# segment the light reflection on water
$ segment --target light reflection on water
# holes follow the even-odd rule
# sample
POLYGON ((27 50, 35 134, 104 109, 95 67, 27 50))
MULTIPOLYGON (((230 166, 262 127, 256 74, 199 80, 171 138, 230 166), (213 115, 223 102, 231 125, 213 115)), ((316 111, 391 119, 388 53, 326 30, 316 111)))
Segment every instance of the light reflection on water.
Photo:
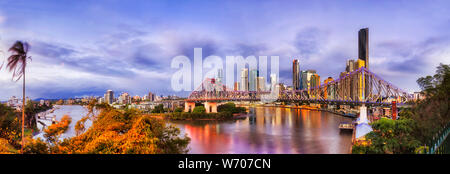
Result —
MULTIPOLYGON (((240 120, 220 121, 170 121, 170 123, 180 128, 182 134, 187 133, 191 140, 189 153, 209 154, 248 153, 298 153, 302 154, 331 153, 348 153, 351 145, 351 133, 340 133, 338 126, 340 122, 351 122, 351 119, 326 112, 295 109, 272 107, 257 107, 248 109, 252 116, 240 120)), ((72 121, 67 132, 62 135, 60 139, 75 136, 75 132, 74 127, 77 121, 87 114, 87 109, 81 106, 77 105, 68 106, 64 105, 55 110, 51 115, 56 115, 57 120, 61 119, 63 115, 68 115, 72 117, 72 121)), ((89 119, 85 125, 87 130, 92 123, 89 119)), ((34 137, 40 137, 44 140, 42 132, 34 137)), ((50 124, 51 122, 42 121, 50 124)), ((37 127, 41 128, 40 123, 37 127)))
POLYGON ((348 153, 351 145, 351 133, 341 133, 338 127, 339 123, 344 121, 351 122, 351 119, 326 112, 272 107, 258 107, 249 109, 253 116, 248 117, 242 120, 228 121, 172 121, 171 123, 180 128, 183 133, 187 133, 191 140, 189 153, 208 153, 291 153, 298 153, 302 154, 307 153, 348 153))

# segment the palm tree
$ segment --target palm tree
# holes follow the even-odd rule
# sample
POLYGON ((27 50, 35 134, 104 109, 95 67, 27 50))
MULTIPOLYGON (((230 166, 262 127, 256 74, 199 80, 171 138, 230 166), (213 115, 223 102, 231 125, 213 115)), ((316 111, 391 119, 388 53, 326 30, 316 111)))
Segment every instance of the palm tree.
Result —
MULTIPOLYGON (((22 112, 22 140, 21 151, 23 154, 24 142, 24 133, 25 111, 25 70, 27 63, 27 59, 31 59, 31 57, 28 57, 27 54, 29 49, 29 45, 27 42, 17 41, 16 41, 8 51, 12 52, 12 54, 7 60, 7 64, 6 68, 11 72, 13 72, 12 80, 17 81, 22 78, 23 80, 23 91, 22 112)), ((0 66, 0 70, 2 68, 3 64, 0 66)))

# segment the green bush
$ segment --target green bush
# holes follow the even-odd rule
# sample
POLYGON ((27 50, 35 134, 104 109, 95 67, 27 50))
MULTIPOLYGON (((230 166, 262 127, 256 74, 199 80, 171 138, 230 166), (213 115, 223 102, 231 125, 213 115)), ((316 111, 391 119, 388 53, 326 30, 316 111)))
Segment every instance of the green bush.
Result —
POLYGON ((164 113, 165 112, 164 109, 164 105, 162 104, 160 104, 156 106, 155 107, 152 111, 152 113, 164 113))
POLYGON ((206 110, 204 106, 196 106, 193 111, 193 113, 206 113, 206 110))
POLYGON ((246 113, 246 109, 243 107, 236 107, 236 105, 235 104, 230 102, 231 103, 228 103, 218 106, 217 109, 218 112, 229 112, 233 114, 238 113, 246 113))
POLYGON ((352 149, 352 153, 361 154, 408 154, 415 153, 416 148, 419 148, 420 142, 412 136, 413 128, 415 124, 414 120, 405 118, 397 120, 393 120, 385 118, 380 119, 370 124, 374 130, 365 136, 370 143, 370 145, 354 145, 352 149))
POLYGON ((181 107, 179 107, 175 109, 174 112, 183 112, 185 110, 181 107))

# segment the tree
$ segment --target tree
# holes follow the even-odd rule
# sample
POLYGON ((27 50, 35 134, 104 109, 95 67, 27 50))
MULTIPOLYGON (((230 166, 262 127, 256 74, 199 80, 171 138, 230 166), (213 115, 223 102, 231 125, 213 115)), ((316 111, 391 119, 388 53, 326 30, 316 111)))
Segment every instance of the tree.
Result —
POLYGON ((18 152, 14 149, 14 147, 8 143, 8 140, 1 138, 0 139, 0 154, 13 154, 18 152))
POLYGON ((55 102, 57 103, 54 104, 59 105, 63 105, 64 103, 65 102, 61 99, 55 102))
POLYGON ((27 126, 27 127, 31 128, 36 126, 36 120, 34 116, 38 110, 39 112, 41 108, 37 107, 35 107, 34 103, 30 100, 31 101, 27 101, 25 107, 25 122, 27 126))
POLYGON ((21 137, 20 136, 21 127, 20 122, 13 108, 9 107, 4 104, 0 104, 0 138, 6 139, 10 145, 14 146, 15 147, 20 147, 20 143, 19 142, 21 137))
POLYGON ((64 115, 59 122, 58 122, 47 127, 48 128, 44 130, 44 137, 48 140, 46 141, 54 145, 57 145, 59 140, 60 135, 67 131, 71 122, 72 121, 70 116, 66 115, 64 115))
MULTIPOLYGON (((119 110, 115 109, 108 105, 98 105, 102 107, 99 114, 94 117, 89 114, 84 118, 92 119, 92 126, 84 132, 80 131, 76 136, 70 138, 66 138, 61 141, 59 136, 67 131, 71 122, 71 118, 66 115, 58 122, 49 126, 44 132, 45 141, 38 139, 26 138, 25 145, 23 153, 32 154, 75 154, 73 153, 90 154, 160 154, 167 153, 172 154, 183 153, 187 153, 190 139, 186 134, 180 137, 180 130, 173 125, 167 123, 162 119, 154 118, 150 115, 142 115, 137 109, 119 110)), ((0 138, 0 153, 16 153, 18 152, 5 138, 0 138)))
POLYGON ((180 137, 180 130, 174 126, 166 124, 164 120, 155 118, 148 115, 141 115, 138 110, 132 109, 125 111, 112 108, 104 108, 93 122, 92 126, 85 132, 77 136, 65 140, 59 144, 58 148, 62 150, 57 153, 78 153, 111 154, 137 154, 186 153, 190 138, 186 136, 180 137))
POLYGON ((433 136, 447 124, 450 122, 450 79, 450 66, 445 64, 440 64, 437 68, 435 75, 431 76, 422 77, 417 80, 417 82, 423 91, 421 92, 425 95, 425 99, 418 101, 414 103, 411 109, 406 109, 398 114, 401 116, 415 120, 416 126, 413 132, 414 136, 424 144, 428 142, 433 136))
POLYGON ((88 115, 86 116, 85 116, 81 119, 78 121, 77 122, 74 128, 75 128, 76 136, 80 135, 82 133, 86 130, 85 126, 85 122, 86 122, 88 118, 89 120, 89 115, 88 115))
POLYGON ((246 109, 243 107, 235 107, 237 106, 233 103, 229 102, 229 103, 224 104, 217 107, 217 111, 220 112, 229 112, 233 114, 238 113, 246 113, 246 109))
POLYGON ((177 107, 174 111, 174 112, 178 112, 179 113, 183 112, 184 109, 181 107, 177 107))
MULTIPOLYGON (((7 60, 7 66, 6 68, 11 72, 13 72, 13 77, 12 75, 13 80, 17 81, 21 79, 22 77, 23 81, 23 91, 22 111, 22 138, 21 149, 23 152, 24 140, 24 133, 25 111, 25 69, 27 64, 27 60, 30 59, 31 61, 31 57, 28 57, 29 45, 27 42, 17 41, 9 48, 9 51, 13 53, 12 54, 7 60)), ((3 65, 0 68, 1 69, 3 65)))
POLYGON ((410 119, 405 119, 393 120, 385 118, 380 118, 382 119, 376 121, 371 124, 373 131, 367 134, 366 138, 369 143, 368 145, 360 144, 354 145, 352 149, 352 153, 364 153, 389 154, 396 154, 411 153, 415 153, 415 149, 419 147, 420 142, 412 136, 413 129, 414 125, 414 120, 410 119))
POLYGON ((206 110, 204 106, 196 106, 193 111, 193 113, 206 113, 206 110))
POLYGON ((164 105, 162 104, 160 104, 156 106, 155 107, 152 111, 152 113, 164 113, 164 105))
POLYGON ((27 154, 47 154, 49 153, 49 149, 48 144, 47 144, 39 138, 35 139, 34 139, 31 137, 27 137, 27 141, 24 148, 24 153, 27 154))

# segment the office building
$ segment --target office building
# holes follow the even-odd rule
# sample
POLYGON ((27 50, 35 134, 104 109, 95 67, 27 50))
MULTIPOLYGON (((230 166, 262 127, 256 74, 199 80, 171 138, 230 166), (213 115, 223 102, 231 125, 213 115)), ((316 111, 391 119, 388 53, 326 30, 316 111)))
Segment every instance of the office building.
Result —
POLYGON ((148 100, 151 101, 155 101, 155 94, 154 94, 151 92, 149 92, 148 95, 148 100))
POLYGON ((131 97, 127 92, 123 92, 118 98, 118 103, 121 104, 130 104, 131 102, 131 97))
POLYGON ((107 90, 106 94, 105 95, 105 102, 109 104, 112 104, 114 101, 114 92, 111 90, 107 90))
MULTIPOLYGON (((332 93, 335 93, 332 91, 334 91, 332 86, 330 85, 326 85, 324 89, 324 98, 327 99, 333 99, 332 93)), ((335 80, 332 77, 328 77, 328 78, 324 80, 324 84, 327 84, 335 80)))
POLYGON ((257 91, 257 78, 259 75, 259 74, 258 70, 254 69, 252 69, 251 71, 250 69, 249 76, 249 91, 257 91))
POLYGON ((315 73, 316 75, 316 71, 314 70, 307 70, 306 75, 306 83, 307 81, 306 88, 308 90, 310 89, 314 86, 312 85, 311 84, 311 78, 315 73))
POLYGON ((360 29, 358 35, 358 59, 365 61, 365 68, 369 69, 369 37, 368 32, 369 34, 369 29, 367 28, 362 28, 364 29, 360 29))
POLYGON ((308 80, 307 71, 301 71, 301 85, 300 85, 302 90, 304 89, 308 89, 308 83, 307 78, 308 80))
POLYGON ((292 76, 293 80, 292 79, 293 86, 292 84, 293 88, 293 89, 298 90, 300 89, 300 69, 299 60, 295 59, 294 61, 293 59, 293 74, 292 76))
POLYGON ((234 85, 234 91, 239 91, 240 89, 240 83, 239 82, 235 82, 234 85))
POLYGON ((243 91, 248 91, 249 87, 248 71, 248 69, 247 68, 243 68, 241 71, 241 86, 240 90, 243 91))
POLYGON ((310 89, 319 87, 320 85, 320 76, 317 74, 315 73, 311 75, 310 78, 310 89))
POLYGON ((222 84, 223 82, 223 70, 224 69, 220 68, 218 70, 217 79, 216 77, 217 81, 216 79, 217 83, 222 84))
POLYGON ((347 59, 346 66, 346 71, 349 72, 353 72, 355 69, 356 71, 355 66, 355 60, 353 60, 349 59, 348 61, 347 59))
POLYGON ((257 77, 257 91, 265 91, 266 81, 265 83, 265 78, 263 77, 257 77))
MULTIPOLYGON (((367 28, 362 28, 364 29, 359 30, 358 37, 358 42, 359 40, 358 47, 358 59, 364 61, 364 64, 365 68, 369 69, 369 29, 367 28)), ((369 97, 371 89, 371 84, 368 79, 361 82, 365 84, 361 85, 360 84, 360 89, 362 85, 362 90, 360 93, 360 96, 363 101, 366 97, 369 97)), ((368 75, 366 75, 365 79, 369 78, 368 77, 368 75)))
POLYGON ((270 81, 271 85, 270 86, 270 90, 275 90, 275 88, 277 84, 277 75, 273 73, 270 75, 270 81))

